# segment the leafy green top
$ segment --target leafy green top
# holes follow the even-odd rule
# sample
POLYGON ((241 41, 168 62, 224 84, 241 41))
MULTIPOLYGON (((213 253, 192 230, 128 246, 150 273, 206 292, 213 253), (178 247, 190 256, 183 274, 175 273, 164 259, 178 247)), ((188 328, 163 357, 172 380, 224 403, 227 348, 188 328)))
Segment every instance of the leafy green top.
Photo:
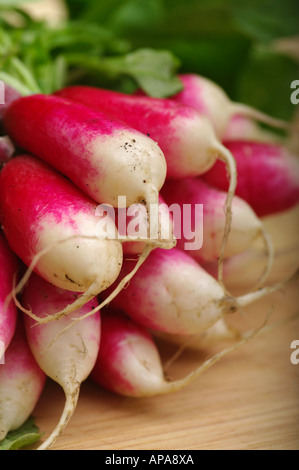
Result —
POLYGON ((164 0, 64 0, 68 15, 66 20, 55 26, 34 20, 22 10, 27 0, 1 0, 0 15, 0 78, 14 86, 23 94, 39 92, 48 93, 71 83, 100 86, 130 93, 139 87, 149 95, 157 97, 168 97, 181 90, 182 85, 177 76, 178 71, 198 73, 213 80, 223 87, 232 99, 246 103, 282 119, 290 119, 295 110, 290 101, 290 83, 299 76, 298 59, 277 45, 277 41, 299 36, 298 0, 164 0))

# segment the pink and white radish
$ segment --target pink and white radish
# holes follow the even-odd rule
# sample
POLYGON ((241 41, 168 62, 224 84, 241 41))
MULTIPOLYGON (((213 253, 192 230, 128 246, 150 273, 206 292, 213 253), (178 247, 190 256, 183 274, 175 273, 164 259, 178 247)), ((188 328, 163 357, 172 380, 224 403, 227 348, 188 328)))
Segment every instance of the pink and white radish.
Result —
POLYGON ((101 386, 106 388, 115 393, 131 397, 146 397, 175 392, 187 386, 209 368, 226 355, 235 350, 243 344, 253 338, 258 332, 253 333, 243 338, 231 347, 224 350, 202 363, 198 368, 183 378, 170 382, 165 376, 159 352, 153 339, 147 329, 119 312, 106 312, 102 318, 102 330, 101 345, 96 363, 91 375, 92 379, 101 386))
MULTIPOLYGON (((40 367, 46 375, 58 383, 63 388, 66 398, 65 406, 58 425, 38 450, 44 450, 51 447, 68 423, 76 408, 82 382, 87 378, 93 368, 99 351, 101 332, 101 320, 99 312, 88 318, 78 324, 68 328, 72 321, 99 305, 95 299, 71 315, 72 319, 66 317, 58 321, 37 325, 32 318, 25 316, 25 323, 28 343, 35 358, 40 367)), ((23 291, 23 301, 34 313, 38 317, 43 318, 65 308, 73 300, 74 296, 79 297, 78 293, 62 290, 46 282, 34 273, 23 291)))
POLYGON ((2 137, 0 137, 0 168, 7 161, 11 158, 15 151, 15 148, 10 138, 6 136, 2 137))
POLYGON ((289 130, 290 126, 286 123, 280 120, 267 115, 264 113, 245 104, 232 102, 221 87, 207 78, 196 74, 182 74, 178 76, 183 83, 184 89, 176 95, 171 98, 185 105, 191 106, 198 110, 209 118, 214 128, 218 138, 222 139, 228 126, 230 119, 235 115, 241 115, 264 123, 274 127, 289 130))
POLYGON ((124 208, 136 203, 143 203, 148 209, 151 204, 158 204, 158 193, 164 183, 166 175, 166 164, 164 156, 161 150, 153 140, 122 122, 116 121, 110 116, 101 112, 90 109, 82 105, 56 96, 33 95, 16 100, 8 107, 4 117, 4 124, 6 131, 20 147, 42 159, 66 176, 85 193, 98 203, 110 204, 114 207, 118 207, 120 195, 125 202, 124 208))
POLYGON ((225 162, 230 179, 230 185, 225 204, 226 222, 219 262, 219 281, 222 282, 222 261, 226 243, 231 224, 231 206, 236 184, 235 162, 231 154, 217 139, 212 126, 207 118, 191 107, 182 105, 171 100, 163 99, 156 99, 144 96, 134 96, 98 88, 83 86, 74 86, 58 91, 55 95, 81 103, 95 110, 109 113, 113 118, 122 120, 131 126, 148 135, 158 143, 164 154, 167 162, 167 178, 181 179, 190 176, 197 176, 204 173, 214 165, 215 161, 219 158, 225 162))
MULTIPOLYGON (((232 153, 237 163, 238 179, 236 190, 236 194, 247 202, 253 209, 259 217, 261 217, 281 212, 295 206, 299 201, 299 157, 289 151, 287 147, 279 144, 242 141, 224 142, 227 147, 232 153)), ((203 176, 204 180, 225 192, 229 184, 224 165, 220 162, 216 162, 213 168, 203 176)))
POLYGON ((167 178, 183 178, 187 176, 196 176, 205 172, 212 167, 218 157, 228 162, 231 170, 234 166, 233 160, 228 152, 217 139, 209 120, 191 107, 182 105, 172 100, 151 98, 146 96, 138 96, 97 88, 85 86, 73 86, 57 91, 54 95, 82 104, 99 112, 106 112, 114 119, 119 119, 143 133, 148 135, 157 142, 164 154, 167 162, 167 178))
POLYGON ((11 301, 8 306, 5 305, 6 297, 9 295, 13 288, 14 278, 16 276, 19 267, 17 258, 10 249, 3 235, 0 232, 0 359, 7 348, 14 334, 16 325, 17 315, 17 310, 15 304, 11 301))
MULTIPOLYGON (((156 248, 149 256, 126 288, 119 293, 111 303, 112 308, 122 310, 135 321, 150 329, 178 335, 192 335, 202 333, 228 314, 233 313, 281 287, 285 283, 256 291, 237 298, 227 295, 222 286, 192 258, 186 253, 177 248, 166 250, 156 248)), ((133 261, 125 260, 123 266, 121 277, 130 271, 133 261)), ((101 294, 102 299, 107 297, 111 288, 101 294)))
MULTIPOLYGON (((167 181, 162 189, 162 194, 170 209, 175 211, 178 206, 182 216, 173 218, 174 230, 178 247, 182 249, 187 249, 190 255, 198 261, 215 261, 219 258, 225 225, 225 216, 223 209, 226 197, 226 193, 208 184, 200 178, 188 178, 178 181, 167 181), (192 241, 203 231, 203 244, 198 249, 192 241), (190 212, 183 211, 188 204, 190 212), (189 237, 194 234, 193 239, 189 237), (193 229, 191 234, 191 225, 193 229)), ((248 248, 256 238, 262 236, 266 241, 268 251, 273 252, 262 223, 248 204, 240 198, 235 196, 232 203, 233 218, 229 237, 227 241, 225 254, 226 258, 242 252, 248 248)))
MULTIPOLYGON (((64 313, 72 311, 91 299, 112 284, 118 277, 123 259, 122 244, 116 239, 104 239, 97 229, 99 219, 95 214, 97 204, 84 194, 69 181, 45 163, 31 156, 23 155, 14 158, 7 163, 0 173, 0 218, 4 233, 11 248, 28 267, 33 269, 48 282, 66 290, 84 293, 81 297, 66 309, 64 313)), ((18 288, 18 292, 27 280, 25 276, 18 288)), ((112 228, 116 231, 114 224, 110 221, 112 228)))
POLYGON ((21 316, 12 340, 5 354, 5 364, 0 365, 0 441, 4 439, 9 431, 16 430, 25 423, 34 410, 43 390, 46 379, 46 376, 36 362, 28 345, 21 316))
MULTIPOLYGON (((66 399, 64 409, 58 424, 54 430, 38 450, 45 450, 52 446, 71 418, 76 408, 82 383, 89 375, 94 366, 99 351, 101 334, 101 318, 99 312, 69 329, 70 322, 99 305, 95 298, 93 301, 72 314, 72 319, 66 317, 57 322, 51 322, 37 326, 32 318, 25 316, 25 323, 28 343, 37 362, 46 375, 63 387, 66 399)), ((23 302, 30 307, 36 316, 42 318, 66 307, 72 300, 74 295, 79 297, 79 293, 75 294, 58 288, 46 282, 34 273, 23 291, 23 302)))

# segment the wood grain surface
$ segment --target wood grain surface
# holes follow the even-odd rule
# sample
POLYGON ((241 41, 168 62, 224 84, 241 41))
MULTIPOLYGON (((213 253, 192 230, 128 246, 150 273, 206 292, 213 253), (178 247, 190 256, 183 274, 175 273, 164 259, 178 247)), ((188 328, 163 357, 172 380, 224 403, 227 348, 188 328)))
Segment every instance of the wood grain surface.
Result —
MULTIPOLYGON (((51 449, 55 450, 154 450, 249 449, 299 450, 299 366, 291 363, 291 342, 299 338, 299 319, 286 321, 289 316, 299 311, 299 286, 297 282, 248 307, 242 312, 229 318, 230 323, 243 329, 259 328, 268 313, 272 312, 269 321, 269 325, 285 318, 285 323, 265 334, 256 338, 224 358, 183 390, 170 395, 139 399, 121 397, 101 389, 89 379, 83 384, 77 409, 65 431, 51 449)), ((63 394, 58 385, 49 380, 34 414, 38 425, 46 437, 56 425, 64 404, 63 394)), ((294 247, 294 242, 298 242, 299 208, 279 217, 269 218, 266 222, 267 228, 271 231, 276 245, 285 244, 294 247)), ((207 357, 227 346, 223 343, 193 351, 186 351, 172 366, 170 373, 173 378, 180 377, 195 368, 207 357)), ((159 342, 161 354, 165 361, 177 350, 175 346, 159 342)), ((293 256, 288 266, 291 272, 299 259, 297 250, 293 249, 293 256)), ((273 277, 278 278, 287 273, 285 269, 273 277)), ((244 271, 244 284, 246 279, 244 271)))

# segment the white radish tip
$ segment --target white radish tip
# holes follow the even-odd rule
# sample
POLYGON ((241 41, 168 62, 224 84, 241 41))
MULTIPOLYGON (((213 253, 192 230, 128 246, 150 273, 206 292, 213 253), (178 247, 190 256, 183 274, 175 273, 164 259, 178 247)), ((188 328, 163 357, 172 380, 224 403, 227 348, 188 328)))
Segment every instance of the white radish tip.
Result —
MULTIPOLYGON (((31 310, 23 307, 16 297, 22 290, 28 281, 38 262, 43 256, 50 252, 53 248, 70 240, 79 238, 82 239, 94 240, 98 237, 92 236, 76 235, 78 236, 72 236, 56 242, 38 253, 35 256, 27 270, 17 286, 14 286, 11 293, 6 298, 4 305, 7 308, 11 300, 13 299, 16 305, 21 311, 29 316, 39 324, 46 323, 50 321, 57 320, 81 308, 95 297, 101 292, 97 280, 80 296, 71 304, 59 312, 45 317, 41 318, 33 314, 31 310)), ((146 247, 137 264, 138 268, 145 260, 153 248, 146 247)), ((119 291, 119 288, 115 288, 115 297, 119 291)), ((132 271, 135 273, 136 269, 132 271)))
POLYGON ((161 390, 156 394, 166 394, 175 392, 181 390, 187 386, 201 375, 207 370, 227 355, 235 351, 248 342, 258 336, 262 333, 268 331, 266 327, 270 314, 268 314, 262 325, 256 329, 241 335, 241 339, 237 343, 225 349, 208 359, 196 369, 189 374, 185 377, 172 382, 170 381, 165 381, 161 386, 161 390))
POLYGON ((57 439, 62 433, 66 427, 70 420, 73 415, 77 405, 80 391, 80 384, 77 384, 74 390, 70 393, 66 393, 66 399, 64 409, 59 421, 56 427, 51 434, 47 439, 37 450, 47 450, 54 445, 57 439))
MULTIPOLYGON (((47 346, 45 350, 49 349, 56 340, 59 337, 75 324, 79 321, 81 321, 95 314, 101 310, 113 300, 119 293, 128 283, 133 277, 140 267, 146 260, 154 247, 146 245, 142 253, 139 257, 138 261, 132 271, 122 279, 118 285, 108 297, 98 306, 96 308, 76 319, 63 329, 59 333, 47 346)), ((52 319, 44 321, 46 322, 52 319)))
POLYGON ((221 144, 217 142, 214 146, 214 151, 217 152, 217 157, 223 161, 226 165, 229 176, 229 186, 226 200, 224 209, 225 213, 225 223, 223 239, 218 261, 218 281, 221 286, 226 293, 227 291, 223 281, 223 266, 225 254, 225 250, 231 227, 232 221, 232 208, 233 198, 235 194, 237 183, 237 173, 236 162, 231 152, 225 147, 221 144))
POLYGON ((254 291, 260 289, 264 285, 272 269, 274 263, 275 255, 275 251, 274 246, 270 237, 262 223, 261 228, 261 235, 263 238, 265 246, 267 258, 267 264, 263 273, 257 283, 250 291, 254 291))

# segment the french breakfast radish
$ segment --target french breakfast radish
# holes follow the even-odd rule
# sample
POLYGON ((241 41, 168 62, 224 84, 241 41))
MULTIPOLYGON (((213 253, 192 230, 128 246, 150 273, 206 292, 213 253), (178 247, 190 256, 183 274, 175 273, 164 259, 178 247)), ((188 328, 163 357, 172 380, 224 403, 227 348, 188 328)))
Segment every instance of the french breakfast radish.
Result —
MULTIPOLYGON (((111 302, 111 307, 115 309, 121 309, 134 320, 150 329, 178 335, 192 335, 204 332, 227 314, 233 313, 242 308, 285 285, 285 282, 255 291, 240 297, 227 296, 221 285, 192 258, 187 253, 177 248, 166 250, 156 248, 149 256, 126 288, 119 293, 111 302)), ((131 270, 131 260, 124 260, 121 277, 131 270)), ((110 288, 100 294, 100 298, 105 298, 109 294, 110 288)))
MULTIPOLYGON (((98 218, 95 214, 97 204, 84 194, 69 181, 45 163, 31 156, 21 155, 10 160, 0 172, 0 218, 4 233, 11 248, 29 268, 33 262, 35 271, 48 282, 63 289, 84 293, 81 297, 70 306, 66 311, 71 311, 91 299, 114 282, 119 274, 123 259, 122 245, 118 240, 102 238, 97 229, 98 218)), ((112 221, 114 231, 116 229, 112 221)))
POLYGON ((222 88, 211 80, 205 77, 195 74, 180 74, 179 77, 183 84, 183 90, 170 98, 185 105, 192 106, 208 117, 212 124, 218 137, 222 139, 232 116, 237 115, 245 116, 269 125, 273 127, 289 130, 290 126, 285 122, 274 118, 264 113, 245 104, 232 102, 222 88))
POLYGON ((5 364, 0 365, 0 441, 4 439, 9 431, 15 430, 22 426, 34 410, 43 390, 46 379, 46 376, 40 368, 35 360, 27 342, 24 326, 22 322, 22 318, 20 315, 13 338, 5 354, 5 364))
POLYGON ((213 128, 208 119, 191 107, 182 105, 171 100, 163 99, 156 99, 145 96, 138 96, 86 86, 72 86, 56 92, 56 95, 85 105, 97 111, 107 112, 115 119, 119 119, 142 132, 147 134, 158 143, 165 156, 167 164, 167 179, 180 179, 190 176, 197 176, 204 173, 213 166, 218 158, 224 161, 230 178, 230 183, 225 204, 226 221, 219 261, 219 282, 222 282, 222 264, 226 242, 228 237, 232 219, 231 206, 236 184, 236 175, 235 162, 230 152, 218 141, 213 128))
MULTIPOLYGON (((61 334, 62 329, 69 325, 71 321, 79 317, 93 308, 98 307, 98 301, 95 299, 74 313, 70 317, 66 317, 58 321, 37 325, 32 318, 25 316, 25 323, 28 343, 39 366, 47 376, 58 383, 63 388, 66 398, 64 409, 58 424, 52 433, 37 450, 45 450, 52 446, 68 423, 76 408, 82 382, 87 378, 93 368, 99 351, 101 334, 101 322, 100 311, 61 334)), ((66 307, 74 299, 74 292, 63 290, 51 285, 35 274, 33 274, 26 286, 22 295, 24 304, 31 308, 35 315, 42 318, 66 307)))
MULTIPOLYGON (((237 163, 238 178, 236 190, 236 194, 247 202, 252 207, 256 214, 260 217, 278 213, 294 207, 299 201, 299 157, 291 152, 286 146, 275 143, 240 141, 229 141, 224 143, 227 148, 231 151, 237 163)), ((229 183, 226 175, 226 171, 222 162, 216 162, 213 168, 203 176, 203 179, 212 185, 226 192, 229 183)))
POLYGON ((6 110, 4 118, 4 124, 6 131, 20 147, 42 159, 66 176, 85 193, 98 203, 110 204, 114 207, 118 207, 120 195, 125 202, 125 208, 135 203, 143 203, 148 209, 151 204, 158 204, 158 193, 164 183, 166 175, 166 163, 165 158, 157 143, 145 135, 132 128, 123 122, 113 120, 111 116, 84 106, 56 96, 38 95, 31 95, 14 101, 6 110))
POLYGON ((15 148, 10 138, 6 136, 2 137, 0 137, 0 168, 7 161, 11 158, 15 151, 15 148))
POLYGON ((202 363, 199 367, 181 379, 170 381, 165 377, 163 366, 156 344, 148 330, 120 312, 109 312, 104 313, 102 317, 101 345, 96 363, 91 375, 92 379, 101 386, 118 394, 131 397, 146 397, 176 392, 189 384, 226 355, 235 350, 258 334, 261 330, 245 335, 232 346, 216 354, 202 363))
POLYGON ((14 277, 18 271, 18 259, 10 249, 2 233, 0 233, 0 359, 7 348, 14 334, 16 325, 17 311, 15 304, 11 301, 7 307, 5 305, 6 298, 9 295, 13 288, 14 277))
POLYGON ((87 106, 99 112, 105 112, 115 119, 121 120, 143 133, 148 135, 157 142, 164 154, 167 162, 167 178, 183 178, 187 176, 196 176, 205 172, 212 167, 217 158, 223 159, 233 167, 233 161, 228 152, 217 139, 208 119, 191 107, 182 105, 171 100, 153 98, 145 96, 137 96, 99 88, 84 86, 71 86, 56 92, 55 95, 87 106))
MULTIPOLYGON (((167 181, 162 189, 162 194, 170 209, 175 208, 177 204, 185 216, 180 218, 174 217, 174 232, 177 239, 177 246, 182 249, 187 249, 189 254, 198 261, 214 261, 218 259, 220 253, 225 224, 225 215, 223 211, 223 207, 225 203, 226 193, 208 184, 200 178, 184 178, 186 179, 175 181, 167 181), (203 242, 201 247, 196 248, 190 239, 191 234, 195 240, 196 234, 203 231, 203 242), (187 204, 190 208, 190 214, 184 214, 184 208, 187 204), (187 229, 189 224, 189 227, 194 226, 193 231, 187 229), (202 205, 202 211, 198 212, 202 205), (189 220, 185 220, 188 215, 189 220)), ((248 204, 236 195, 233 199, 232 208, 233 215, 230 233, 226 246, 225 257, 229 257, 244 251, 248 248, 257 237, 261 236, 264 238, 269 254, 273 257, 271 242, 266 234, 262 223, 248 204)))

